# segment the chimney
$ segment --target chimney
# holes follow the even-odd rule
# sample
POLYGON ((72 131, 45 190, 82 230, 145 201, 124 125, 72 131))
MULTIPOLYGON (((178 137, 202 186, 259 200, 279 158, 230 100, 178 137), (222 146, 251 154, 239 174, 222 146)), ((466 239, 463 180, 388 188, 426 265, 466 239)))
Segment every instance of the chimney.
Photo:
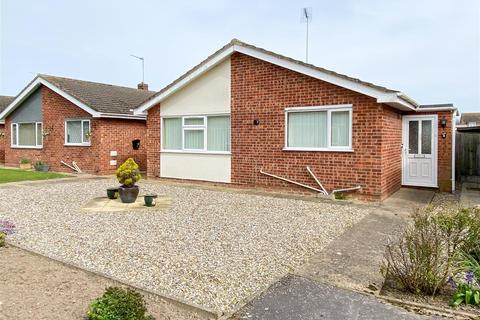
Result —
POLYGON ((148 91, 148 84, 147 84, 143 82, 142 82, 138 84, 137 87, 139 90, 143 90, 148 91))

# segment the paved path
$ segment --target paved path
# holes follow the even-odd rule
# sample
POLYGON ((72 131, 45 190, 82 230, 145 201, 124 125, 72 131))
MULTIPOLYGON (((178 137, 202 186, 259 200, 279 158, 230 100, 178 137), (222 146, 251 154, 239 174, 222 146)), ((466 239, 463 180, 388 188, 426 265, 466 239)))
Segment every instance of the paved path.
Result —
POLYGON ((344 290, 348 289, 377 292, 381 289, 384 279, 380 272, 385 248, 389 238, 404 227, 414 209, 429 204, 435 193, 429 190, 420 190, 403 188, 380 205, 372 206, 372 212, 334 241, 323 250, 314 256, 305 264, 293 272, 293 276, 289 276, 269 289, 265 295, 254 301, 240 312, 238 317, 249 317, 255 319, 291 319, 294 314, 296 319, 421 319, 414 315, 410 318, 406 317, 404 311, 379 302, 375 297, 344 290))
POLYGON ((343 320, 347 319, 368 320, 407 320, 436 319, 431 317, 422 316, 410 313, 401 308, 382 303, 374 297, 357 293, 323 284, 297 276, 288 276, 274 285, 266 294, 246 307, 240 315, 235 316, 236 319, 260 319, 281 320, 300 319, 305 320, 316 319, 343 320))

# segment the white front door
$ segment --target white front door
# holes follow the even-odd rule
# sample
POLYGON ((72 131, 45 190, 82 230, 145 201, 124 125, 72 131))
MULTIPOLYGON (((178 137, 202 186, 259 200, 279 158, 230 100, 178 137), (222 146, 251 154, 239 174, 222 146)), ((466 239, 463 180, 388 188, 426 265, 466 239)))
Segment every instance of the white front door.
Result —
POLYGON ((402 164, 402 184, 412 186, 438 187, 437 182, 437 126, 438 119, 437 115, 424 115, 420 116, 403 116, 403 141, 402 164))

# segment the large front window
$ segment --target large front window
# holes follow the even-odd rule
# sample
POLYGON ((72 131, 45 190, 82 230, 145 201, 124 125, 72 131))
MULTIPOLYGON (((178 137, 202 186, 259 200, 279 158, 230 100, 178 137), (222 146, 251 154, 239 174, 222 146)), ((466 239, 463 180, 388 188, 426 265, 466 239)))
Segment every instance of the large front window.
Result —
POLYGON ((168 151, 202 152, 225 153, 230 152, 230 117, 225 115, 214 115, 210 116, 195 116, 169 117, 163 118, 162 129, 162 150, 168 151))
POLYGON ((42 122, 25 122, 23 123, 12 123, 11 130, 11 147, 34 148, 42 148, 43 144, 42 127, 42 122))
POLYGON ((90 146, 90 120, 65 120, 65 145, 80 146, 90 146))
POLYGON ((286 143, 285 150, 312 151, 351 151, 351 135, 352 131, 351 114, 351 106, 326 106, 324 107, 308 107, 286 108, 286 143))

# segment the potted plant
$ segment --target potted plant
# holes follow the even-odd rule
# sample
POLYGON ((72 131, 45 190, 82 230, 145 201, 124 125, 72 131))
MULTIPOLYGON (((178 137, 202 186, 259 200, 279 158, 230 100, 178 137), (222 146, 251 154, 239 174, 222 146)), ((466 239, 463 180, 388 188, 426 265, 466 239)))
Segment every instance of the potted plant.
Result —
POLYGON ((35 170, 38 171, 47 172, 49 170, 49 166, 44 162, 42 160, 38 160, 34 165, 35 170))
POLYGON ((20 161, 20 166, 19 164, 20 169, 31 169, 31 163, 29 159, 23 158, 20 161))
POLYGON ((117 178, 121 185, 119 188, 119 195, 123 203, 131 203, 135 202, 138 196, 139 192, 139 187, 135 183, 139 181, 141 178, 139 167, 132 158, 128 158, 116 171, 117 178))

